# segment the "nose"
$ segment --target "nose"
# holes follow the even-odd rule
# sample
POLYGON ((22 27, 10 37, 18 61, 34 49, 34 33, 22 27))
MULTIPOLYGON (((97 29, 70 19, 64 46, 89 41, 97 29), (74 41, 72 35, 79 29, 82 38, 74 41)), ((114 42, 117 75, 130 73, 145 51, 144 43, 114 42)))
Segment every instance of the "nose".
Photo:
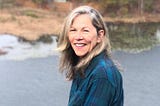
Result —
POLYGON ((83 36, 81 32, 77 32, 75 38, 77 40, 83 40, 83 36))

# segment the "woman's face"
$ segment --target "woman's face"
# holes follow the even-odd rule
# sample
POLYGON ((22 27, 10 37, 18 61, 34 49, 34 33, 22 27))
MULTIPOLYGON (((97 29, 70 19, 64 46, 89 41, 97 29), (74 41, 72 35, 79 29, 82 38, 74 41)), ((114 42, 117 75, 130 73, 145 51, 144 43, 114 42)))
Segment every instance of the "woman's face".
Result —
POLYGON ((76 17, 75 17, 71 26, 68 33, 69 41, 74 51, 77 56, 82 57, 89 53, 96 45, 98 43, 102 41, 102 39, 101 41, 103 34, 104 36, 104 31, 102 30, 97 33, 96 28, 92 25, 91 18, 86 14, 82 14, 84 15, 79 15, 76 17))

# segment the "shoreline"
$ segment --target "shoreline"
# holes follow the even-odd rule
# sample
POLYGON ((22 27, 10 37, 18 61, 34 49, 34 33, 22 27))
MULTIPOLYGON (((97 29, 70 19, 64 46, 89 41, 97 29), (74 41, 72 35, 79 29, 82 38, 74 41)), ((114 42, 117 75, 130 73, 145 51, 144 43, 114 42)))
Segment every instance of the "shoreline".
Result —
MULTIPOLYGON (((65 15, 60 13, 42 9, 37 9, 24 7, 22 8, 13 8, 12 10, 6 9, 0 10, 1 14, 0 21, 0 35, 5 34, 9 34, 24 38, 27 40, 31 41, 39 39, 39 37, 43 36, 44 35, 58 35, 60 31, 61 27, 66 16, 65 15)), ((110 18, 112 17, 104 17, 105 22, 110 23, 132 23, 130 24, 139 23, 156 22, 160 22, 160 14, 154 15, 149 15, 145 14, 144 16, 136 16, 128 18, 122 17, 110 18)))

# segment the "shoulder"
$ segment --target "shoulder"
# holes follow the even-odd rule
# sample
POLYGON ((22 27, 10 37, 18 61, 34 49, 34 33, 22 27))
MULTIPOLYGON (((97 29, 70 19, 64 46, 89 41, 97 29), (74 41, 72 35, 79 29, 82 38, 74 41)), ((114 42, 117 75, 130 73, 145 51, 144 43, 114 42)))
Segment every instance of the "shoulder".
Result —
POLYGON ((115 86, 117 82, 117 81, 121 81, 122 80, 121 75, 121 74, 118 69, 115 65, 110 58, 106 57, 105 58, 101 58, 98 62, 94 67, 91 73, 92 79, 93 80, 101 79, 105 79, 105 80, 110 82, 111 84, 115 86))
POLYGON ((97 65, 96 63, 93 67, 92 65, 93 70, 92 68, 92 73, 91 74, 96 76, 94 77, 100 77, 101 78, 106 77, 107 72, 108 70, 112 70, 113 67, 115 67, 113 64, 112 60, 110 58, 106 57, 105 58, 101 58, 97 60, 97 65))

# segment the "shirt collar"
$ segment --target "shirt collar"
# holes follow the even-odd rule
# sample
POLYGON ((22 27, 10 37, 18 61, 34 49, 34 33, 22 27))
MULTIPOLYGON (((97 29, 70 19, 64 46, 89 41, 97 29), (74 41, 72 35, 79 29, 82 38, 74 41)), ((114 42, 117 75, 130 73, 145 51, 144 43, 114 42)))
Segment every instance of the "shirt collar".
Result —
POLYGON ((99 61, 105 57, 106 55, 105 56, 105 51, 102 52, 93 58, 90 62, 88 66, 85 71, 85 77, 86 79, 91 72, 92 72, 93 68, 95 68, 95 67, 99 62, 99 61))

